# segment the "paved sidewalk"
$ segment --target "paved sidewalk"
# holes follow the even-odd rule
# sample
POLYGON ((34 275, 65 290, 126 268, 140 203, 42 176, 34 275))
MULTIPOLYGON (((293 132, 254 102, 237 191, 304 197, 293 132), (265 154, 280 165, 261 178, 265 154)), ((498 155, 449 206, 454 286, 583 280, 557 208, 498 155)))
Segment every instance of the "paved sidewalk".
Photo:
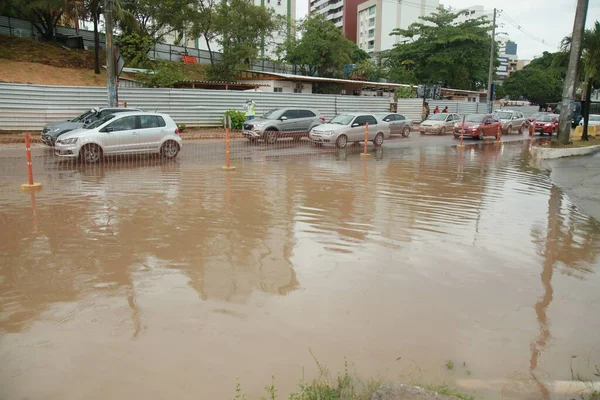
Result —
POLYGON ((551 178, 555 184, 561 188, 580 209, 600 222, 600 152, 593 155, 569 157, 549 161, 548 163, 552 169, 551 178))

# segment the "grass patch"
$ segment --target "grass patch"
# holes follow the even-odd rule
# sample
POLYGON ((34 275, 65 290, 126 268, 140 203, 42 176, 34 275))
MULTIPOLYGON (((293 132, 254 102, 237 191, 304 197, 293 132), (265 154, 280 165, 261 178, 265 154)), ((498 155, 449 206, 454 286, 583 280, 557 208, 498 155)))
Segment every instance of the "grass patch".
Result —
POLYGON ((554 140, 545 145, 541 145, 551 148, 582 148, 591 146, 600 145, 600 140, 596 140, 593 136, 590 136, 588 141, 584 141, 578 140, 570 141, 569 144, 565 145, 554 140))
POLYGON ((449 360, 451 361, 447 361, 445 365, 448 370, 452 370, 454 369, 454 365, 453 361, 449 360))
POLYGON ((459 392, 455 389, 447 385, 418 385, 428 390, 439 393, 437 394, 452 396, 460 399, 467 400, 475 400, 474 396, 464 394, 459 392))
MULTIPOLYGON (((0 58, 23 62, 39 63, 62 68, 69 68, 94 69, 94 52, 85 50, 67 49, 63 48, 59 43, 53 42, 43 42, 31 39, 27 39, 14 36, 0 34, 0 58)), ((104 50, 100 50, 100 61, 101 65, 105 65, 105 55, 104 50)))

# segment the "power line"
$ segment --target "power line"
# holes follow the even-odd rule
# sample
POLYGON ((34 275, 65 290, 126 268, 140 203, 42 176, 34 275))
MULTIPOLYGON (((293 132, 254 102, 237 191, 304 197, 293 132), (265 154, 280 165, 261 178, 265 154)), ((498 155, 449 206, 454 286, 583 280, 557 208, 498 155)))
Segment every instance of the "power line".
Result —
POLYGON ((545 40, 538 37, 525 30, 521 25, 504 12, 501 12, 501 17, 503 17, 505 21, 520 31, 531 39, 538 42, 543 44, 551 48, 560 48, 560 46, 554 46, 550 44, 546 41, 545 40))

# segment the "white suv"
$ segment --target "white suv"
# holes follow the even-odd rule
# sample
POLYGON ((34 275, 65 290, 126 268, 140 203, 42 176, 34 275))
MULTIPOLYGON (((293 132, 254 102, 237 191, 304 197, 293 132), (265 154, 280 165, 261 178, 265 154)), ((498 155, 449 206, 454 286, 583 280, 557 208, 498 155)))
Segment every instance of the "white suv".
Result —
POLYGON ((74 159, 81 158, 84 163, 95 163, 101 160, 103 155, 153 153, 158 153, 167 158, 175 158, 182 147, 182 141, 176 124, 168 115, 164 114, 141 112, 123 112, 123 113, 108 115, 83 128, 74 130, 58 137, 54 149, 57 157, 74 159))

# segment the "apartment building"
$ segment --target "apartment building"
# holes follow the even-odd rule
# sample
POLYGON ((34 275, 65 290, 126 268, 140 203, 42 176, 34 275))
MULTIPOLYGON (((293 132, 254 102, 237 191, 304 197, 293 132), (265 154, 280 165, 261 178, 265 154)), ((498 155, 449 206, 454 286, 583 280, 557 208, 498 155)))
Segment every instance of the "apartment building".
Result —
POLYGON ((392 49, 397 44, 406 39, 398 36, 390 36, 390 34, 395 28, 406 29, 411 24, 419 21, 420 17, 435 13, 439 5, 439 0, 416 0, 397 2, 399 1, 381 0, 368 0, 358 4, 358 15, 356 23, 357 37, 357 45, 362 49, 369 53, 376 53, 392 49))
POLYGON ((518 48, 516 43, 512 41, 508 40, 501 45, 499 49, 499 56, 500 64, 496 71, 499 79, 503 80, 510 76, 514 71, 518 70, 518 61, 517 50, 518 48))
POLYGON ((324 15, 327 20, 333 23, 342 30, 346 38, 356 43, 357 41, 357 7, 363 0, 309 0, 309 14, 319 14, 324 15))

